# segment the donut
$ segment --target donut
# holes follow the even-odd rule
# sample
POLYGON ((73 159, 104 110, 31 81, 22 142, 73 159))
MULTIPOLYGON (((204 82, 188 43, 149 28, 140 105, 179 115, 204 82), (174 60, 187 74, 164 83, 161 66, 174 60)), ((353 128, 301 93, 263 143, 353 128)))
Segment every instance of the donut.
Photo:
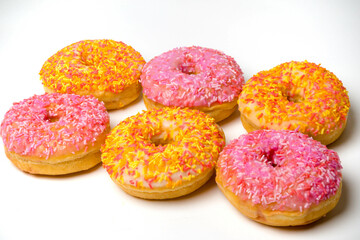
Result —
POLYGON ((139 80, 142 68, 145 62, 141 55, 130 46, 122 42, 118 42, 113 40, 84 40, 72 44, 62 49, 52 56, 44 63, 40 72, 40 78, 44 86, 45 92, 51 93, 55 92, 62 93, 71 93, 81 95, 92 95, 105 103, 105 107, 109 110, 122 108, 135 100, 139 97, 141 90, 141 86, 139 80))
POLYGON ((249 132, 261 129, 273 129, 298 130, 312 137, 325 145, 332 143, 339 137, 345 128, 350 105, 349 98, 347 92, 342 83, 334 74, 319 65, 305 61, 301 62, 291 61, 279 65, 267 71, 262 71, 255 75, 246 82, 240 95, 238 103, 241 116, 241 120, 245 129, 249 132))
POLYGON ((226 146, 220 154, 216 168, 216 181, 218 186, 231 203, 243 214, 251 219, 267 225, 278 226, 289 226, 304 225, 315 221, 323 216, 335 207, 341 195, 342 180, 341 165, 338 155, 335 151, 327 149, 325 145, 300 132, 285 130, 257 130, 236 139, 226 146))
POLYGON ((53 93, 51 94, 36 95, 20 102, 14 103, 10 110, 6 113, 1 125, 1 136, 4 142, 5 152, 7 156, 13 163, 17 167, 23 171, 34 174, 51 175, 58 175, 71 173, 89 169, 100 163, 101 159, 100 147, 105 140, 106 134, 110 131, 108 114, 102 102, 92 96, 80 96, 72 94, 53 93))
POLYGON ((144 111, 128 118, 118 124, 107 137, 101 149, 103 166, 116 184, 127 193, 133 196, 145 199, 167 199, 179 197, 193 192, 207 182, 214 172, 214 168, 219 154, 225 144, 224 134, 221 128, 215 123, 213 118, 195 109, 166 108, 144 111))
POLYGON ((170 107, 185 107, 197 109, 206 113, 215 118, 216 123, 230 116, 237 108, 237 99, 242 89, 244 82, 243 74, 239 66, 234 59, 217 50, 195 46, 191 47, 186 47, 176 48, 172 50, 155 57, 146 64, 141 75, 140 79, 143 90, 143 98, 147 109, 170 107))

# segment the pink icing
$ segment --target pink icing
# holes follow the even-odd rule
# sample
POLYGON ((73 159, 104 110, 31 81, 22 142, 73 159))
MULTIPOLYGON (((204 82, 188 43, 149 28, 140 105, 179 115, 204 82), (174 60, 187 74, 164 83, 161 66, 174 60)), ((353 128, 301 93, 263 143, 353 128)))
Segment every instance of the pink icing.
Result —
POLYGON ((217 50, 193 46, 194 47, 186 47, 176 48, 170 51, 164 53, 152 59, 144 66, 141 77, 141 81, 143 88, 143 92, 149 99, 167 106, 189 107, 204 106, 208 107, 215 103, 231 102, 238 97, 242 89, 244 82, 243 74, 239 66, 234 59, 217 50))
POLYGON ((3 139, 5 147, 10 151, 22 155, 42 157, 58 156, 81 150, 85 147, 94 143, 97 137, 105 131, 109 123, 109 117, 103 103, 91 96, 80 96, 72 94, 65 94, 54 93, 50 94, 36 95, 17 103, 14 103, 11 109, 7 112, 1 125, 1 135, 3 139))
POLYGON ((299 132, 282 130, 259 130, 239 137, 226 146, 220 156, 218 162, 218 172, 225 180, 225 187, 229 189, 243 200, 249 200, 254 204, 259 204, 266 208, 282 211, 302 211, 309 208, 314 205, 335 195, 339 187, 342 177, 341 171, 342 167, 338 156, 336 152, 328 149, 319 142, 299 132))

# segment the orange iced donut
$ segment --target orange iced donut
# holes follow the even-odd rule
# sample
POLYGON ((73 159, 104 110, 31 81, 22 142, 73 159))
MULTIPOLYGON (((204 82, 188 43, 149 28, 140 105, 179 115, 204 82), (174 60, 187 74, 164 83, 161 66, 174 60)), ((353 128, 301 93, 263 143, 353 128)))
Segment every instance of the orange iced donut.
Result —
POLYGON ((214 119, 202 112, 192 109, 164 108, 141 112, 124 120, 115 127, 107 137, 105 143, 101 149, 103 166, 107 171, 114 182, 120 186, 127 193, 134 196, 147 199, 167 199, 182 196, 194 191, 204 184, 213 174, 215 165, 219 154, 225 144, 224 134, 220 127, 215 123, 214 119))
POLYGON ((269 225, 278 226, 292 226, 308 224, 322 217, 334 208, 340 199, 342 183, 341 163, 337 153, 327 148, 319 142, 312 139, 308 136, 299 132, 284 130, 258 130, 239 137, 226 146, 221 153, 217 163, 216 174, 216 182, 229 201, 242 213, 253 220, 269 225))
POLYGON ((249 132, 260 129, 282 129, 293 130, 297 129, 326 145, 330 144, 338 138, 345 128, 350 104, 347 92, 342 83, 333 73, 318 65, 306 61, 302 62, 297 62, 294 61, 281 64, 269 70, 260 72, 251 78, 244 86, 238 102, 241 115, 241 120, 245 129, 249 132))
POLYGON ((92 95, 104 102, 107 109, 117 109, 122 107, 137 99, 141 91, 141 87, 139 80, 142 68, 145 62, 141 55, 130 46, 123 43, 110 40, 86 40, 71 44, 59 51, 48 59, 44 64, 40 72, 40 76, 46 92, 73 93, 80 95, 92 95))
POLYGON ((37 95, 14 104, 12 108, 7 112, 1 125, 1 135, 4 143, 6 156, 20 169, 33 174, 56 175, 71 173, 88 169, 96 165, 101 162, 100 153, 100 147, 110 129, 109 124, 109 117, 103 103, 92 96, 82 96, 71 94, 65 94, 54 93, 50 94, 37 95))

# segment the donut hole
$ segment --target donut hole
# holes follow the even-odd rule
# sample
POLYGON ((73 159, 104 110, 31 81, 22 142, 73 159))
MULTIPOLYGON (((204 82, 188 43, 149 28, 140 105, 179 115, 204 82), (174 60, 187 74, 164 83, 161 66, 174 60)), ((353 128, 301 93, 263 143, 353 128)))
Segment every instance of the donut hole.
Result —
POLYGON ((169 142, 168 140, 161 138, 157 136, 153 136, 150 140, 155 146, 163 146, 168 144, 169 142))
POLYGON ((199 71, 197 69, 196 63, 191 61, 185 61, 181 63, 177 67, 179 71, 185 74, 190 75, 195 75, 199 73, 199 71))
POLYGON ((155 146, 164 146, 171 143, 173 141, 172 138, 170 138, 168 133, 165 131, 163 131, 151 137, 150 140, 155 146))
POLYGON ((265 160, 267 164, 273 167, 274 167, 274 168, 279 166, 279 164, 276 160, 275 158, 276 154, 276 149, 271 149, 268 151, 264 152, 265 160))
POLYGON ((93 60, 90 59, 89 54, 88 54, 84 52, 82 52, 80 57, 81 63, 82 64, 86 66, 90 66, 94 65, 93 60))
POLYGON ((44 120, 50 123, 52 123, 56 122, 60 120, 62 114, 61 114, 58 112, 54 112, 53 108, 55 108, 55 106, 53 105, 51 105, 46 108, 46 113, 44 119, 44 120))
POLYGON ((288 101, 289 102, 296 103, 300 103, 304 101, 304 89, 294 86, 292 87, 290 87, 290 89, 286 91, 287 90, 283 91, 283 95, 288 101))
POLYGON ((61 116, 57 115, 59 114, 54 114, 50 112, 47 112, 47 113, 44 120, 50 123, 52 123, 56 122, 60 120, 61 116))
POLYGON ((51 123, 53 123, 59 121, 60 117, 58 116, 49 116, 51 117, 47 117, 47 121, 51 123))
POLYGON ((181 72, 189 75, 196 75, 197 73, 195 69, 195 67, 189 66, 182 66, 179 68, 181 72))
POLYGON ((298 103, 300 103, 304 101, 303 97, 299 94, 287 94, 287 96, 286 97, 289 102, 298 103))

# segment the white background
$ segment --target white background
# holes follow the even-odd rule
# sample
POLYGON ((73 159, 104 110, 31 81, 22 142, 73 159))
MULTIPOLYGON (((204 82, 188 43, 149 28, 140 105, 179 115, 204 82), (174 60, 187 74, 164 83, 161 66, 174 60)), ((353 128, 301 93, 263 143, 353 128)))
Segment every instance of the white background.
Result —
MULTIPOLYGON (((360 150, 359 127, 360 81, 359 77, 360 63, 360 1, 206 1, 89 1, 35 1, 1 0, 0 5, 0 120, 13 103, 44 92, 38 74, 43 64, 52 54, 71 43, 87 39, 111 39, 121 41, 133 46, 147 61, 157 55, 176 47, 196 45, 220 50, 233 57, 242 68, 246 80, 259 71, 269 69, 285 61, 306 59, 311 62, 320 63, 339 77, 349 92, 351 104, 347 128, 339 140, 328 147, 339 153, 343 166, 343 194, 337 207, 324 218, 308 226, 288 228, 269 227, 252 221, 243 216, 230 204, 217 187, 213 179, 193 194, 175 200, 161 201, 150 201, 138 199, 127 195, 113 183, 104 169, 100 166, 83 173, 59 177, 35 176, 18 171, 6 157, 4 151, 0 149, 0 239, 202 239, 360 239, 360 150)), ((237 111, 227 120, 220 123, 226 133, 227 143, 244 132, 237 111)), ((111 112, 111 126, 145 108, 141 98, 133 104, 121 110, 111 112)))

